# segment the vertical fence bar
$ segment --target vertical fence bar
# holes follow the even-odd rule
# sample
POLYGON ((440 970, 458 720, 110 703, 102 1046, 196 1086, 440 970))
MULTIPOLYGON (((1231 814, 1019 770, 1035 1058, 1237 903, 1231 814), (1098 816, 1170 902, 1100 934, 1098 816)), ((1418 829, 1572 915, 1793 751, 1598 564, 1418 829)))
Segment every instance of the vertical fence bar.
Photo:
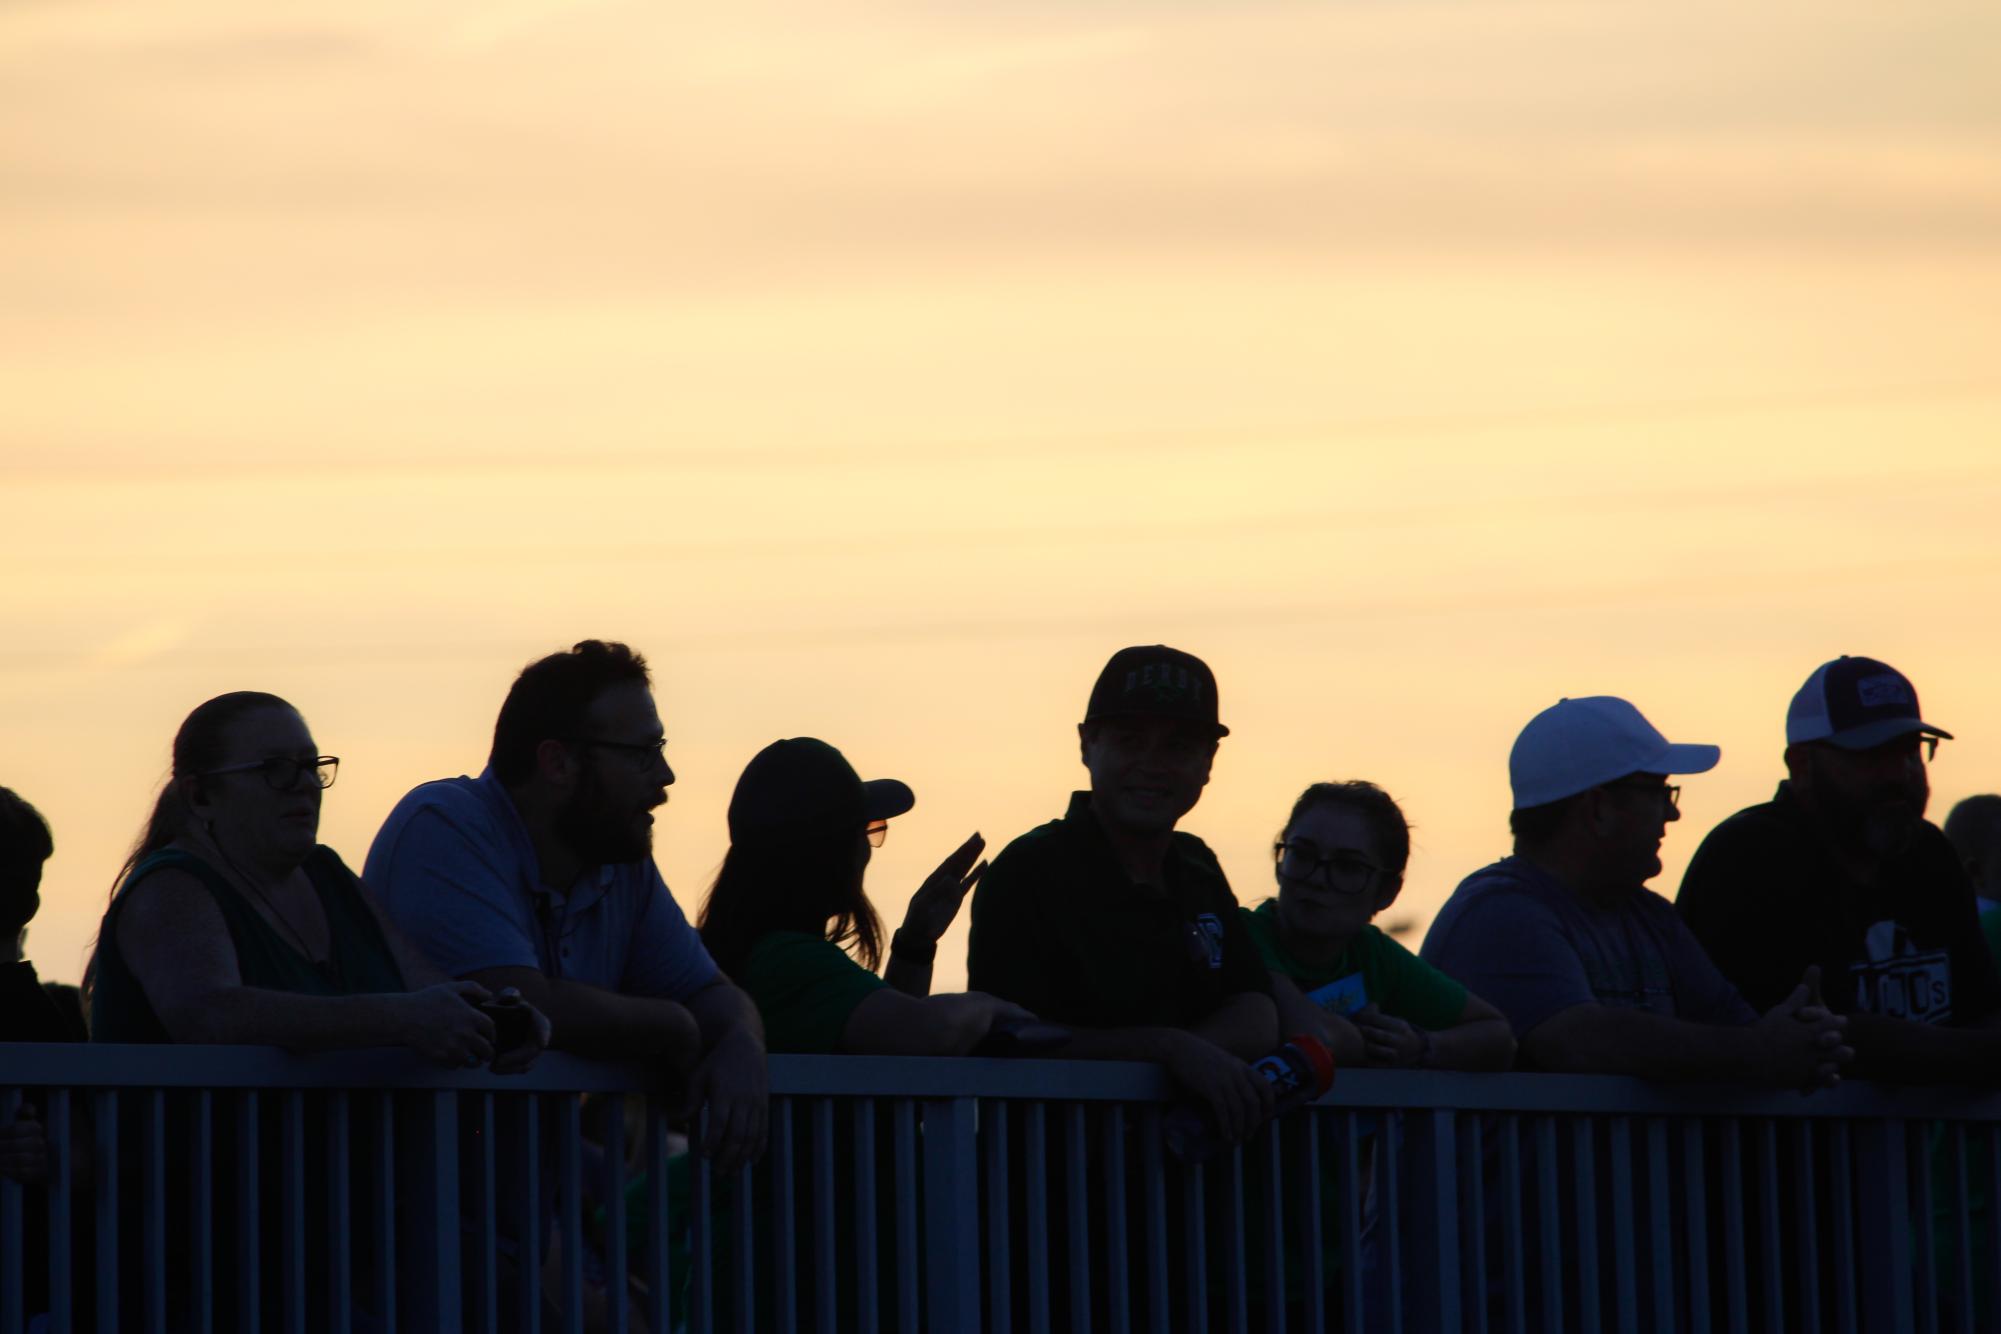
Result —
POLYGON ((1466 1328, 1473 1334, 1487 1334, 1489 1327, 1487 1292, 1488 1270, 1486 1200, 1486 1137, 1487 1114, 1478 1112, 1461 1119, 1461 1160, 1466 1165, 1463 1178, 1466 1190, 1465 1248, 1471 1257, 1466 1270, 1467 1280, 1463 1310, 1466 1328))
MULTIPOLYGON (((479 1281, 475 1290, 478 1301, 474 1317, 477 1328, 485 1334, 498 1334, 500 1289, 499 1278, 499 1201, 497 1197, 497 1119, 494 1093, 483 1091, 477 1095, 478 1135, 477 1173, 478 1217, 476 1240, 479 1281)), ((524 1236, 520 1240, 523 1255, 528 1243, 524 1236)))
POLYGON ((705 1109, 698 1112, 689 1127, 688 1165, 690 1176, 690 1306, 691 1326, 695 1334, 712 1334, 715 1322, 714 1246, 715 1210, 713 1175, 708 1159, 696 1150, 708 1114, 705 1109))
POLYGON ((89 1258, 94 1269, 97 1325, 102 1334, 118 1334, 121 1328, 118 1294, 119 1186, 120 1167, 118 1145, 118 1093, 114 1090, 100 1090, 91 1095, 96 1129, 92 1164, 95 1205, 95 1255, 89 1258))
POLYGON ((1785 1278, 1779 1212, 1778 1150, 1775 1121, 1763 1117, 1756 1123, 1759 1235, 1762 1272, 1759 1287, 1764 1300, 1763 1327, 1768 1330, 1785 1329, 1785 1278))
POLYGON ((1242 1145, 1232 1145, 1226 1155, 1227 1207, 1226 1262, 1224 1266, 1225 1290, 1228 1303, 1227 1326, 1231 1334, 1247 1334, 1248 1324, 1246 1271, 1247 1267, 1244 1184, 1245 1172, 1245 1154, 1242 1145))
MULTIPOLYGON (((1142 1112, 1141 1136, 1146 1264, 1148 1328, 1166 1334, 1171 1321, 1165 1152, 1162 1140, 1162 1108, 1157 1104, 1148 1104, 1142 1112)), ((994 1326, 997 1333, 1008 1328, 1004 1323, 994 1326)))
POLYGON ((629 1318, 628 1249, 625 1195, 625 1094, 612 1094, 604 1132, 603 1159, 604 1173, 603 1194, 606 1217, 606 1280, 610 1334, 627 1334, 629 1318))
POLYGON ((1651 1117, 1645 1123, 1651 1291, 1655 1330, 1660 1334, 1676 1334, 1672 1214, 1669 1195, 1669 1147, 1666 1121, 1659 1117, 1651 1117))
MULTIPOLYGON (((1524 1242, 1527 1224, 1524 1212, 1523 1174, 1520 1158, 1521 1125, 1518 1115, 1510 1113, 1503 1116, 1500 1158, 1502 1199, 1501 1232, 1504 1255, 1504 1295, 1507 1334, 1527 1334, 1526 1292, 1528 1275, 1524 1242)), ((1351 1324, 1350 1329, 1360 1331, 1360 1324, 1351 1324)))
POLYGON ((1378 1220, 1385 1265, 1384 1305, 1388 1315, 1387 1328, 1395 1334, 1404 1330, 1404 1279, 1402 1255, 1403 1228, 1401 1210, 1403 1193, 1401 1180, 1402 1140, 1402 1113, 1392 1110, 1381 1113, 1376 1155, 1379 1166, 1381 1188, 1378 1194, 1378 1220))
POLYGON ((1009 1194, 1008 1104, 997 1098, 978 1109, 985 1118, 979 1129, 984 1166, 989 1328, 997 1334, 1011 1330, 1011 1214, 1009 1194))
POLYGON ((1260 1242, 1266 1326, 1274 1334, 1283 1334, 1286 1322, 1284 1206, 1284 1179, 1281 1168, 1283 1122, 1272 1122, 1253 1143, 1256 1147, 1263 1193, 1260 1242))
POLYGON ((1205 1183, 1206 1165, 1179 1167, 1183 1185, 1184 1277, 1187 1309, 1190 1329, 1197 1334, 1207 1334, 1209 1327, 1209 1311, 1205 1183))
POLYGON ((1988 1312, 1990 1319, 2001 1318, 2001 1125, 1987 1124, 1983 1138, 1987 1151, 1987 1172, 1984 1179, 1986 1199, 1987 1241, 1986 1262, 1991 1281, 1988 1312))
POLYGON ((876 1195, 876 1146, 875 1105, 872 1098, 857 1098, 854 1110, 855 1216, 857 1251, 857 1311, 859 1328, 872 1331, 881 1329, 878 1275, 878 1217, 876 1195))
POLYGON ((732 1265, 735 1311, 734 1325, 739 1334, 752 1334, 756 1327, 756 1208, 752 1165, 747 1163, 738 1169, 731 1183, 732 1265))
POLYGON ((1068 1292, 1070 1305, 1070 1329, 1079 1330, 1089 1328, 1091 1306, 1089 1214, 1087 1192, 1085 1110, 1080 1102, 1065 1107, 1063 1152, 1068 1292))
POLYGON ((167 1326, 166 1161, 166 1093, 155 1088, 146 1093, 141 1158, 142 1257, 144 1271, 142 1281, 144 1327, 148 1334, 165 1334, 167 1326))
POLYGON ((524 1094, 520 1106, 521 1139, 519 1167, 520 1175, 521 1209, 518 1221, 520 1248, 517 1278, 519 1286, 518 1326, 529 1334, 539 1334, 542 1321, 542 1261, 546 1227, 541 1189, 543 1184, 541 1098, 534 1094, 524 1094))
MULTIPOLYGON (((1538 1223, 1541 1269, 1541 1290, 1545 1328, 1551 1334, 1559 1334, 1564 1329, 1562 1280, 1563 1256, 1561 1233, 1561 1196, 1559 1185, 1556 1117, 1545 1115, 1536 1117, 1536 1161, 1540 1215, 1538 1223)), ((1616 1172, 1619 1156, 1615 1147, 1612 1160, 1616 1172)), ((1595 1313, 1583 1313, 1587 1320, 1595 1313)))
POLYGON ((260 1328, 262 1308, 259 1192, 260 1142, 260 1096, 254 1088, 239 1093, 237 1107, 240 1122, 234 1151, 236 1159, 235 1186, 238 1273, 236 1277, 240 1325, 252 1334, 260 1328))
POLYGON ((899 1097, 893 1105, 894 1185, 895 1243, 898 1329, 904 1334, 916 1334, 919 1322, 919 1285, 918 1214, 921 1207, 916 1180, 916 1108, 913 1099, 899 1097))
POLYGON ((195 1330, 205 1334, 212 1328, 214 1315, 213 1242, 215 1165, 213 1153, 215 1101, 210 1089, 200 1089, 193 1096, 194 1133, 189 1246, 190 1251, 192 1315, 195 1330))
POLYGON ((1704 1123, 1699 1117, 1691 1116, 1684 1120, 1682 1127, 1683 1168, 1682 1184, 1687 1260, 1689 1315, 1687 1326, 1690 1334, 1709 1334, 1711 1315, 1707 1215, 1707 1180, 1704 1123))
MULTIPOLYGON (((977 1101, 970 1097, 926 1101, 923 1118, 924 1268, 928 1300, 926 1315, 928 1329, 974 1332, 980 1328, 980 1216, 977 1206, 977 1101)), ((902 1268, 915 1270, 915 1253, 904 1256, 902 1268)))
POLYGON ((1319 1147, 1320 1126, 1325 1118, 1314 1106, 1308 1106, 1294 1118, 1297 1159, 1296 1179, 1303 1187, 1297 1191, 1302 1271, 1305 1275, 1304 1316, 1307 1329, 1322 1330, 1326 1325, 1324 1228, 1331 1226, 1331 1221, 1322 1217, 1322 1174, 1319 1147))
POLYGON ((560 1221, 561 1235, 562 1305, 565 1334, 584 1329, 582 1200, 583 1190, 581 1100, 577 1094, 564 1094, 558 1103, 557 1118, 560 1221))
POLYGON ((283 1252, 281 1261, 284 1326, 288 1334, 305 1334, 306 1318, 305 1174, 304 1091, 290 1088, 282 1096, 279 1128, 282 1225, 278 1233, 283 1252))
POLYGON ((1915 1327, 1913 1317, 1906 1122, 1889 1118, 1877 1118, 1861 1122, 1856 1131, 1860 1161, 1858 1254, 1869 1257, 1859 1268, 1863 1305, 1861 1327, 1873 1334, 1911 1334, 1915 1327))
POLYGON ((1836 1119, 1828 1131, 1830 1216, 1834 1231, 1833 1240, 1834 1250, 1831 1274, 1834 1303, 1834 1317, 1837 1334, 1857 1334, 1859 1327, 1855 1291, 1856 1253, 1854 1231, 1854 1178, 1856 1169, 1847 1121, 1836 1119))
POLYGON ((1125 1128, 1123 1109, 1117 1104, 1108 1104, 1103 1110, 1105 1218, 1105 1261, 1108 1319, 1112 1334, 1129 1334, 1131 1323, 1130 1257, 1128 1244, 1126 1207, 1125 1128))
POLYGON ((1974 1299, 1971 1264, 1972 1238, 1969 1193, 1969 1169, 1966 1128, 1963 1122, 1953 1121, 1948 1130, 1948 1157, 1952 1187, 1953 1288, 1952 1296, 1960 1334, 1974 1334, 1974 1299))
MULTIPOLYGON (((1609 1207, 1612 1236, 1614 1286, 1613 1305, 1617 1327, 1624 1334, 1637 1334, 1639 1308, 1634 1230, 1635 1220, 1639 1210, 1633 1182, 1633 1152, 1630 1117, 1613 1115, 1608 1122, 1608 1160, 1611 1189, 1609 1207)), ((1579 1318, 1586 1324, 1596 1319, 1597 1312, 1582 1311, 1579 1318)))
POLYGON ((1806 1330, 1823 1329, 1820 1295, 1819 1246, 1815 1151, 1812 1122, 1802 1117, 1792 1128, 1794 1192, 1792 1231, 1799 1258, 1797 1268, 1797 1297, 1800 1327, 1806 1330))
POLYGON ((49 1176, 47 1194, 47 1212, 49 1264, 48 1285, 51 1329, 61 1332, 72 1330, 72 1196, 73 1192, 71 1094, 67 1089, 53 1089, 48 1096, 48 1119, 44 1129, 49 1148, 49 1176))
MULTIPOLYGON (((25 1190, 12 1178, 0 1175, 0 1334, 23 1334, 25 1296, 24 1251, 26 1241, 25 1190)), ((0 1087, 0 1124, 12 1124, 25 1104, 22 1089, 0 1087)))
POLYGON ((1922 1123, 1919 1133, 1908 1137, 1911 1231, 1916 1253, 1914 1264, 1919 1334, 1938 1334, 1938 1294, 1936 1252, 1933 1235, 1935 1214, 1930 1151, 1935 1123, 1922 1123))
POLYGON ((797 1239, 794 1121, 794 1100, 788 1097, 772 1099, 771 1119, 772 1134, 766 1160, 771 1163, 774 1220, 773 1241, 774 1318, 779 1329, 792 1330, 798 1328, 797 1239))
POLYGON ((430 1172, 424 1195, 421 1228, 427 1234, 426 1261, 434 1270, 423 1279, 433 1298, 434 1327, 443 1334, 455 1334, 463 1328, 462 1257, 459 1199, 458 1106, 456 1093, 435 1089, 419 1102, 423 1118, 418 1128, 423 1154, 428 1157, 430 1172))
POLYGON ((1581 1321, 1596 1320, 1601 1309, 1598 1204, 1597 1138, 1598 1123, 1593 1117, 1581 1116, 1571 1121, 1573 1197, 1577 1224, 1573 1253, 1578 1288, 1577 1301, 1581 1321))
POLYGON ((1046 1104, 1038 1100, 1028 1106, 1024 1136, 1027 1224, 1025 1241, 1029 1249, 1027 1260, 1030 1329, 1036 1334, 1047 1334, 1050 1327, 1050 1315, 1046 1132, 1046 1104))
POLYGON ((326 1187, 328 1239, 328 1301, 329 1328, 335 1332, 350 1331, 353 1325, 353 1228, 351 1178, 351 1139, 349 1117, 349 1095, 344 1089, 326 1093, 326 1187))
POLYGON ((1730 1334, 1748 1334, 1749 1311, 1741 1121, 1733 1117, 1722 1122, 1721 1130, 1720 1177, 1723 1194, 1723 1208, 1726 1314, 1730 1334))
POLYGON ((673 1308, 671 1248, 672 1229, 678 1220, 670 1217, 668 1178, 670 1161, 668 1116, 663 1099, 649 1094, 644 1101, 646 1125, 646 1219, 644 1271, 648 1295, 646 1316, 649 1334, 665 1334, 673 1329, 673 1308))
POLYGON ((1343 1329, 1351 1334, 1359 1334, 1369 1327, 1365 1323, 1367 1277, 1361 1243, 1361 1203, 1364 1187, 1361 1165, 1358 1115, 1352 1111, 1344 1111, 1334 1120, 1338 1141, 1338 1203, 1342 1271, 1343 1329))
POLYGON ((383 1090, 374 1101, 377 1119, 377 1149, 373 1188, 376 1210, 373 1233, 378 1312, 386 1334, 393 1334, 398 1326, 396 1213, 397 1183, 395 1148, 395 1098, 393 1093, 383 1090))
POLYGON ((833 1123, 834 1109, 833 1099, 822 1097, 814 1100, 812 1114, 815 1287, 815 1328, 818 1334, 834 1334, 838 1312, 837 1302, 841 1275, 837 1274, 835 1238, 836 1227, 833 1123))
POLYGON ((1433 1107, 1412 1113, 1409 1133, 1412 1164, 1411 1194, 1416 1213, 1413 1223, 1416 1271, 1422 1278, 1413 1288, 1418 1328, 1429 1331, 1461 1331, 1464 1326, 1461 1304, 1458 1132, 1454 1114, 1449 1108, 1433 1107))

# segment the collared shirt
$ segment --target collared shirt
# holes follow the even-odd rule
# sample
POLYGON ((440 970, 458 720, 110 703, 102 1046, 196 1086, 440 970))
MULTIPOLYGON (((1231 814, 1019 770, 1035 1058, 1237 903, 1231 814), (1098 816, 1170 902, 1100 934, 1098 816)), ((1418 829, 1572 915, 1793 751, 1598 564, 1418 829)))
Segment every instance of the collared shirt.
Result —
POLYGON ((364 880, 391 918, 447 973, 461 977, 489 968, 531 967, 545 974, 626 994, 684 1000, 721 976, 650 859, 588 868, 567 888, 543 885, 533 842, 507 790, 489 769, 478 778, 461 777, 426 783, 404 797, 378 832, 365 863, 364 880))
POLYGON ((1134 883, 1121 865, 1091 807, 1088 791, 1072 795, 1065 815, 1015 839, 997 856, 974 892, 968 962, 970 987, 1016 1002, 1048 1021, 1086 1027, 1193 1026, 1240 993, 1270 994, 1269 977, 1237 913, 1238 906, 1215 856, 1199 838, 1173 833, 1160 886, 1134 883))
POLYGON ((1905 850, 1885 862, 1874 884, 1857 883, 1831 853, 1826 833, 1783 782, 1773 801, 1740 811, 1712 830, 1699 847, 1683 879, 1676 907, 1725 972, 1753 1003, 1769 1008, 1796 986, 1808 964, 1820 966, 1824 999, 1838 1012, 1857 1011, 1933 1024, 1974 1024, 2001 1009, 2001 983, 1984 943, 1972 888, 1954 850, 1938 827, 1922 821, 1905 850))
POLYGON ((1754 1023, 1758 1016, 1717 969, 1666 900, 1638 885, 1608 903, 1589 902, 1530 861, 1516 855, 1475 872, 1460 883, 1428 931, 1419 956, 1501 1010, 1519 1036, 1526 1038, 1541 1022, 1582 1003, 1640 1010, 1699 1023, 1738 1025, 1754 1023))

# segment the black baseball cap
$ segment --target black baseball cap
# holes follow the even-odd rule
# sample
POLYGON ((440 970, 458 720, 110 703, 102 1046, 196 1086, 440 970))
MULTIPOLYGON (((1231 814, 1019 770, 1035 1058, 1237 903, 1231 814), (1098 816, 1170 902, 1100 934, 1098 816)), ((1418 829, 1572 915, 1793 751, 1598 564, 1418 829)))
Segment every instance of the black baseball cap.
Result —
POLYGON ((1822 740, 1845 749, 1858 750, 1871 748, 1913 731, 1952 740, 1952 734, 1921 720, 1915 687, 1901 672, 1877 660, 1846 655, 1817 667, 1794 697, 1787 713, 1786 734, 1788 745, 1822 740))
POLYGON ((1217 685, 1213 672, 1202 660, 1190 654, 1162 645, 1128 647, 1115 653, 1102 670, 1090 694, 1084 722, 1123 716, 1165 717, 1199 723, 1214 730, 1215 737, 1228 736, 1230 730, 1219 722, 1217 685))
POLYGON ((796 832, 848 825, 858 831, 870 821, 899 816, 914 807, 914 794, 907 785, 895 779, 862 780, 840 751, 822 740, 804 737, 778 740, 755 755, 739 778, 728 808, 728 828, 733 841, 747 835, 796 832))

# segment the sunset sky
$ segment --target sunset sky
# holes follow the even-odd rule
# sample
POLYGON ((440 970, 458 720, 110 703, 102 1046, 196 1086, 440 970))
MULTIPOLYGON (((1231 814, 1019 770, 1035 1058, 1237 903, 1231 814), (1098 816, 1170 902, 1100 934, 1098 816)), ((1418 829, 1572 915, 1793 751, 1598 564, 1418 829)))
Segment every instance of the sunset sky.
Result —
MULTIPOLYGON (((1245 902, 1270 892, 1268 841, 1304 784, 1360 776, 1385 784, 1417 825, 1408 890, 1390 916, 1426 923, 1460 876, 1506 851, 1506 750, 1524 720, 1563 694, 1626 694, 1674 739, 1722 744, 1720 769, 1688 782, 1657 889, 1671 896, 1702 832, 1776 783, 1786 701, 1815 664, 1844 651, 1883 657, 1915 677, 1928 717, 1958 734, 1934 766, 1934 808, 2001 785, 2001 77, 2001 12, 1991 4, 1222 3, 661 5, 611 0, 122 4, 17 0, 0 18, 0 777, 48 815, 58 841, 28 951, 46 978, 73 980, 184 714, 224 689, 266 688, 294 700, 342 767, 321 836, 358 868, 381 817, 417 781, 480 769, 498 702, 522 663, 587 635, 625 639, 651 656, 678 782, 658 829, 660 865, 691 915, 724 848, 723 808, 743 762, 776 736, 816 734, 919 793, 870 873, 891 923, 923 873, 975 827, 996 845, 1057 813, 1082 774, 1073 731, 1097 667, 1122 644, 1167 641, 1212 663, 1232 733, 1188 827, 1212 843, 1245 902)), ((941 953, 940 986, 963 985, 963 920, 941 953)))

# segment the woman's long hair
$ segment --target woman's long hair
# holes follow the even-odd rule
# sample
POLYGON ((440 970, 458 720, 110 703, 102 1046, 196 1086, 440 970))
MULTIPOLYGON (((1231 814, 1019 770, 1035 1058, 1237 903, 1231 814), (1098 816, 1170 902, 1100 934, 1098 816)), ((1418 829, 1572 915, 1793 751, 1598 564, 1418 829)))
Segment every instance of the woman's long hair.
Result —
POLYGON ((863 867, 857 862, 857 829, 845 827, 756 836, 731 843, 696 923, 706 948, 723 972, 739 982, 751 947, 764 935, 777 929, 819 935, 851 950, 859 962, 874 972, 880 966, 883 945, 881 921, 863 891, 863 867))

